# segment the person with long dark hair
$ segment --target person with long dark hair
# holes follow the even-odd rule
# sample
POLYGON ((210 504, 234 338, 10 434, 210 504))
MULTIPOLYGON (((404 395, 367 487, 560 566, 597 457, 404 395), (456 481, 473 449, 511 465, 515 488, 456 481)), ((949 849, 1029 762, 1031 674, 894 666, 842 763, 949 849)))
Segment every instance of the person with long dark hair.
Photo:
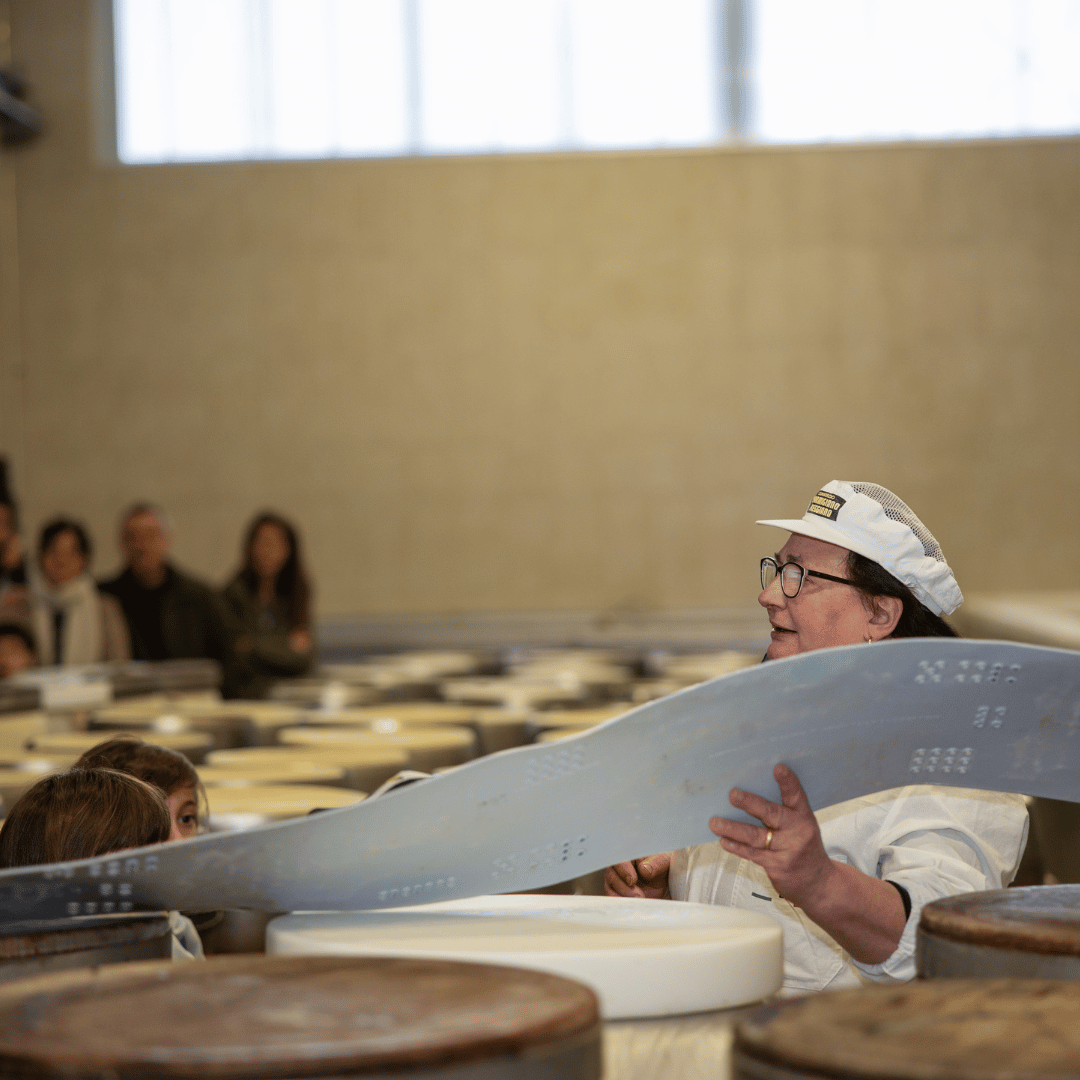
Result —
POLYGON ((242 546, 242 567, 224 590, 223 596, 239 636, 236 646, 237 665, 234 690, 240 697, 264 697, 276 680, 304 675, 312 665, 311 610, 311 588, 303 565, 299 536, 294 526, 279 514, 267 511, 257 515, 247 529, 242 546))

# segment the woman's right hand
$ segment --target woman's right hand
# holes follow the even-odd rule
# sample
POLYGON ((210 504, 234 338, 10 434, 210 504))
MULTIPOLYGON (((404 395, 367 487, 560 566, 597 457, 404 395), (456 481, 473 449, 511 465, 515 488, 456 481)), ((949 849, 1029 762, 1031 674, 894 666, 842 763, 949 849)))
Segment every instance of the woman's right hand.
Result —
POLYGON ((661 853, 629 862, 624 862, 608 868, 605 873, 605 894, 609 896, 632 897, 657 899, 670 898, 668 879, 671 856, 667 853, 661 853))

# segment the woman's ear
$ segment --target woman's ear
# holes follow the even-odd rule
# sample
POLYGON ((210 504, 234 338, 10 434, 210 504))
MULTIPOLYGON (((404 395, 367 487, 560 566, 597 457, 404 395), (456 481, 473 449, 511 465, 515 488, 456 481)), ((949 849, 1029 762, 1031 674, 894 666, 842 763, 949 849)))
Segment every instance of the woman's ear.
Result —
POLYGON ((903 613, 903 602, 899 598, 887 596, 878 596, 873 598, 872 614, 869 621, 874 630, 874 640, 880 640, 890 635, 895 629, 903 613))

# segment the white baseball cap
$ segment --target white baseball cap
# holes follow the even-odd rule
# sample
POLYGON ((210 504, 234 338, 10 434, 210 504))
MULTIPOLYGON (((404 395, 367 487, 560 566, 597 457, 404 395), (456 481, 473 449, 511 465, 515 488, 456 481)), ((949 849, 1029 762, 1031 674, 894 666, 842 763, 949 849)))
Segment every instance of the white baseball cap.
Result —
POLYGON ((910 589, 917 599, 935 614, 948 615, 962 603, 963 596, 935 538, 906 504, 889 490, 876 484, 833 480, 814 495, 802 519, 793 520, 758 520, 756 524, 776 527, 843 547, 875 561, 910 589))

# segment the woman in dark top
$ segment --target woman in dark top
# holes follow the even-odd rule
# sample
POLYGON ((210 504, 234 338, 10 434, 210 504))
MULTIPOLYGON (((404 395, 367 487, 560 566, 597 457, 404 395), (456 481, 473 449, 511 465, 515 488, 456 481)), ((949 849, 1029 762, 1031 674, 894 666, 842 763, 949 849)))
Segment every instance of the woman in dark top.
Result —
POLYGON ((310 630, 310 586, 303 568, 297 531, 286 519, 272 512, 263 512, 254 519, 246 532, 242 552, 243 566, 222 593, 239 635, 236 647, 237 658, 236 692, 243 697, 264 697, 275 681, 306 674, 312 665, 312 644, 310 630))

